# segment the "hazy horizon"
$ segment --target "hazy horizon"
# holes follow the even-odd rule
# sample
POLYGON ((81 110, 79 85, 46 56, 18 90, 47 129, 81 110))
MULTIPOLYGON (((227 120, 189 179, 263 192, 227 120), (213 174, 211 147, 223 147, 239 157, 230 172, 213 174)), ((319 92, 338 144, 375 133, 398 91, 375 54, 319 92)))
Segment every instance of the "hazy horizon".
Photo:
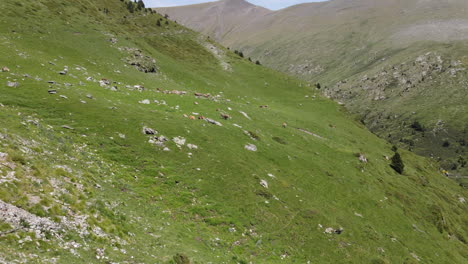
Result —
MULTIPOLYGON (((245 0, 253 4, 267 8, 273 10, 277 10, 291 6, 303 3, 312 2, 322 2, 327 0, 245 0)), ((210 2, 215 2, 215 0, 144 0, 145 4, 149 7, 168 7, 181 6, 195 4, 210 2)))

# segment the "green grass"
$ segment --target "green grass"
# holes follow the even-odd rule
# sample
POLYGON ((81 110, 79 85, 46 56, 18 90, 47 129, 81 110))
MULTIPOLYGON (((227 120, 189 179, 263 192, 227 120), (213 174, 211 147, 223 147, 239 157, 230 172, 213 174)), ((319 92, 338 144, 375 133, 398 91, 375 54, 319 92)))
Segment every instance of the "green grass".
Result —
POLYGON ((458 197, 466 197, 466 191, 441 175, 433 163, 406 151, 401 152, 405 167, 403 176, 394 172, 382 155, 392 155, 391 145, 371 134, 340 106, 318 95, 300 81, 252 63, 226 51, 232 72, 222 70, 217 59, 197 42, 198 34, 170 22, 169 27, 155 27, 159 15, 128 14, 121 1, 8 1, 0 9, 4 15, 0 21, 0 63, 10 68, 10 73, 0 73, 0 110, 2 151, 17 165, 16 182, 0 185, 0 199, 33 213, 56 220, 68 214, 86 215, 89 230, 99 226, 108 236, 100 237, 94 233, 80 237, 73 229, 65 232, 64 241, 74 241, 83 245, 74 251, 65 248, 55 239, 37 244, 29 231, 17 232, 20 237, 32 236, 33 241, 21 246, 13 233, 0 241, 0 256, 7 261, 24 258, 19 254, 36 253, 39 257, 28 261, 40 263, 56 257, 59 263, 86 263, 101 262, 95 258, 97 248, 103 248, 110 262, 170 263, 177 254, 183 254, 195 263, 315 263, 358 263, 379 262, 402 263, 414 253, 425 262, 462 263, 466 256, 466 204, 460 203, 458 197), (146 74, 124 64, 123 59, 129 55, 116 47, 137 47, 157 61, 159 74, 146 74), (144 125, 171 139, 180 135, 199 149, 178 148, 172 141, 165 144, 172 150, 167 152, 147 142, 150 137, 140 133, 144 125), (86 81, 87 77, 116 81, 117 91, 106 90, 96 82, 86 81), (221 122, 223 127, 183 117, 193 112, 221 122), (194 91, 222 96, 217 100, 195 98, 194 91), (166 101, 168 105, 138 104, 144 99, 166 101), (156 92, 162 90, 181 90, 189 92, 183 96, 156 92), (326 227, 345 229, 341 235, 323 233, 326 227), (18 79, 20 88, 10 88, 3 85, 10 79, 18 79), (360 163, 354 153, 362 153, 369 159, 369 163, 360 163), (248 143, 257 145, 258 152, 249 152, 243 148, 248 143), (59 92, 54 95, 48 94, 50 80, 58 83, 51 87, 59 92), (125 88, 139 84, 146 88, 141 92, 125 88), (111 45, 107 32, 119 39, 117 44, 111 45), (31 203, 31 195, 41 197, 39 205, 31 203), (67 76, 58 75, 65 65, 70 68, 67 76), (233 118, 223 121, 219 112, 227 113, 233 118), (268 190, 259 184, 262 180, 268 181, 268 190), (239 111, 246 112, 253 120, 246 119, 239 111), (304 129, 320 136, 316 137, 296 128, 304 129), (109 8, 109 16, 98 11, 109 8), (55 165, 69 166, 71 172, 55 165), (27 120, 38 120, 38 127, 27 120), (53 194, 58 188, 66 191, 53 194), (413 225, 424 231, 418 233, 413 225))

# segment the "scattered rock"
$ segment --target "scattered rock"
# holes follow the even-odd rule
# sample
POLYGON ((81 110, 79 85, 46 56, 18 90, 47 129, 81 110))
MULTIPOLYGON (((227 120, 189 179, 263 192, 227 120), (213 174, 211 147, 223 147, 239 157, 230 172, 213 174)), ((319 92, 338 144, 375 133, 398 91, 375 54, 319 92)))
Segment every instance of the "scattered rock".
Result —
POLYGON ((128 64, 133 66, 139 71, 146 73, 156 73, 158 69, 157 68, 155 59, 149 56, 144 55, 141 50, 134 48, 123 47, 118 49, 123 50, 129 53, 129 56, 124 59, 124 61, 128 64))
POLYGON ((266 180, 261 180, 260 183, 261 186, 265 188, 268 188, 268 184, 266 180))
POLYGON ((240 113, 245 117, 250 120, 252 119, 248 116, 248 114, 242 111, 239 111, 239 113, 240 113))
POLYGON ((253 144, 247 144, 246 146, 245 144, 245 149, 251 151, 255 152, 256 150, 257 152, 257 147, 253 144))
POLYGON ((411 256, 419 262, 420 261, 422 260, 414 253, 410 253, 411 256))
POLYGON ((361 162, 366 163, 369 161, 367 159, 363 154, 359 153, 358 156, 359 154, 358 158, 361 162))
POLYGON ((198 146, 193 144, 187 144, 187 147, 190 149, 198 149, 198 146))
MULTIPOLYGON (((222 125, 221 123, 216 121, 212 119, 207 118, 205 119, 208 123, 213 124, 218 126, 222 126, 222 125)), ((202 118, 198 117, 200 118, 198 119, 204 119, 202 118)))
POLYGON ((150 135, 154 135, 158 133, 157 131, 151 128, 147 127, 143 127, 142 132, 144 133, 142 134, 150 135))
POLYGON ((61 127, 65 129, 73 130, 75 129, 67 125, 62 125, 61 127))
POLYGON ((55 234, 63 228, 60 225, 47 218, 39 217, 13 205, 4 202, 0 199, 0 219, 14 227, 19 229, 23 228, 27 228, 37 230, 48 232, 55 234))
POLYGON ((15 88, 19 87, 19 83, 17 82, 12 82, 8 81, 6 85, 9 87, 11 87, 15 88))
POLYGON ((182 137, 176 137, 174 138, 173 139, 174 143, 176 143, 176 145, 181 146, 185 145, 186 139, 182 137))
POLYGON ((57 92, 57 90, 48 90, 48 93, 51 94, 56 94, 57 92))
POLYGON ((141 104, 146 104, 146 105, 150 104, 150 100, 149 99, 145 99, 141 101, 138 102, 141 104))

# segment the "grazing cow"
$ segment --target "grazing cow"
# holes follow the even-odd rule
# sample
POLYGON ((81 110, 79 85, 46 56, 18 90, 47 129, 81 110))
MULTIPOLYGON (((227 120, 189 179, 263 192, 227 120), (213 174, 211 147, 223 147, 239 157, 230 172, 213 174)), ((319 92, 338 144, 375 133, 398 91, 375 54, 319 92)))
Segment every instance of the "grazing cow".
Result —
POLYGON ((282 125, 283 128, 286 128, 287 127, 287 123, 284 122, 282 125))
POLYGON ((6 67, 3 67, 2 70, 2 72, 10 72, 10 69, 6 67))
POLYGON ((191 120, 195 120, 196 119, 195 116, 191 115, 192 116, 189 116, 190 121, 191 120))
POLYGON ((198 117, 199 120, 204 120, 205 118, 205 117, 201 115, 201 116, 198 117))
POLYGON ((227 114, 224 114, 222 113, 220 114, 222 118, 226 120, 230 118, 231 117, 227 114))
POLYGON ((204 94, 200 93, 197 92, 193 94, 198 97, 204 96, 202 95, 204 94))
POLYGON ((268 108, 268 105, 261 105, 260 108, 268 108))

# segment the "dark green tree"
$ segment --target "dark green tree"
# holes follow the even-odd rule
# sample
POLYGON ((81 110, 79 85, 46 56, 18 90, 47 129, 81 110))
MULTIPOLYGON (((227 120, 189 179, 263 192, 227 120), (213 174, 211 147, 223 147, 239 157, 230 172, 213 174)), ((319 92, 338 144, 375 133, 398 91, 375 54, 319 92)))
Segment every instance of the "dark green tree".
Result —
POLYGON ((161 27, 161 25, 160 20, 157 20, 156 25, 156 26, 161 27))
POLYGON ((145 8, 145 4, 144 4, 143 0, 138 0, 137 5, 137 9, 140 10, 144 9, 145 8))
POLYGON ((402 159, 399 153, 397 152, 396 151, 394 155, 391 159, 391 163, 390 166, 397 172, 400 174, 402 174, 404 170, 404 166, 405 167, 402 159))
POLYGON ((127 8, 130 13, 134 13, 135 9, 134 3, 131 1, 130 0, 127 4, 127 8))

